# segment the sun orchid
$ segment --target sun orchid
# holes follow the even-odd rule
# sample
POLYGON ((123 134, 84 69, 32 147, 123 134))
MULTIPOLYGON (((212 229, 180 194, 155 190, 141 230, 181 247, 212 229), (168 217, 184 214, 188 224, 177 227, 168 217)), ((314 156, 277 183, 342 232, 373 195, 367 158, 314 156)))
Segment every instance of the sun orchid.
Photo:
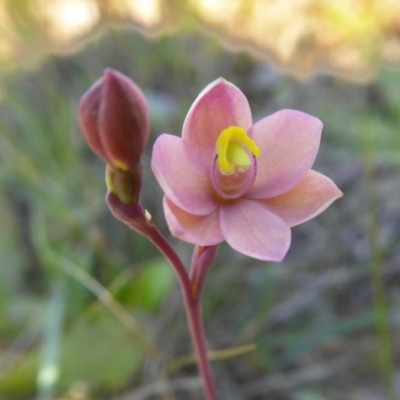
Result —
POLYGON ((173 235, 195 245, 189 269, 157 227, 150 214, 142 205, 140 198, 142 179, 141 157, 149 136, 149 117, 147 101, 138 86, 119 72, 107 69, 102 77, 82 97, 78 114, 81 127, 88 144, 107 164, 106 180, 108 189, 106 200, 113 216, 154 244, 175 271, 182 293, 196 360, 203 384, 205 400, 217 400, 217 394, 209 361, 202 314, 201 300, 205 281, 217 251, 217 245, 224 241, 237 251, 261 260, 281 261, 289 248, 291 237, 291 227, 306 221, 323 211, 343 194, 329 178, 311 169, 319 147, 322 124, 317 118, 295 110, 282 110, 253 124, 249 104, 243 93, 234 85, 221 78, 213 82, 202 91, 190 109, 183 126, 182 138, 164 133, 155 141, 152 161, 152 169, 165 194, 163 202, 166 220, 173 235))
POLYGON ((174 236, 199 246, 215 245, 225 240, 235 250, 261 260, 281 261, 287 252, 291 241, 291 232, 290 228, 308 220, 325 210, 334 200, 342 196, 341 192, 329 178, 311 169, 319 147, 322 124, 320 120, 302 112, 291 110, 281 110, 253 124, 249 104, 243 93, 231 83, 219 77, 202 91, 190 109, 183 125, 182 138, 164 133, 155 142, 152 159, 152 169, 164 193, 164 211, 169 228, 174 236))

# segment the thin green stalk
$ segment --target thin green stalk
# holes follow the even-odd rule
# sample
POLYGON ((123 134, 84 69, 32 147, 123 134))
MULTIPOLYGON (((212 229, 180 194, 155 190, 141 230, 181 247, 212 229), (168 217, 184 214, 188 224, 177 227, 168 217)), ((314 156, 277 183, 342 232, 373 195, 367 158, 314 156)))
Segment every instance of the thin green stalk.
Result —
POLYGON ((383 261, 382 246, 379 239, 379 228, 380 226, 378 200, 375 187, 374 164, 374 149, 373 144, 367 124, 362 122, 360 117, 359 137, 366 178, 367 206, 368 217, 367 234, 367 238, 370 250, 370 257, 371 279, 373 294, 373 302, 380 368, 386 391, 387 400, 396 400, 394 377, 395 369, 393 355, 393 349, 390 331, 390 318, 385 286, 383 270, 383 261))
POLYGON ((65 286, 63 282, 57 281, 53 285, 51 293, 49 298, 49 302, 44 321, 44 328, 42 346, 42 355, 37 377, 37 400, 52 400, 54 397, 54 391, 59 375, 59 364, 60 342, 62 331, 62 325, 64 317, 65 301, 66 301, 65 286))

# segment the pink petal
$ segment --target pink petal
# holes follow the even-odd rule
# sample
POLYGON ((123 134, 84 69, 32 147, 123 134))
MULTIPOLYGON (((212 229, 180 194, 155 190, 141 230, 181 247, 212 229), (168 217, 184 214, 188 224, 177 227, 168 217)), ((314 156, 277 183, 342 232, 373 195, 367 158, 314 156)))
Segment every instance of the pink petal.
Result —
POLYGON ((262 260, 281 261, 285 255, 290 245, 291 237, 290 229, 284 221, 261 204, 257 202, 250 200, 241 199, 241 200, 221 206, 220 211, 221 227, 222 233, 230 246, 236 250, 251 257, 262 260))
POLYGON ((165 196, 163 204, 165 216, 170 230, 173 235, 187 242, 202 246, 208 246, 218 244, 224 240, 219 225, 219 210, 217 209, 208 215, 200 216, 190 214, 181 209, 165 196))
POLYGON ((165 194, 168 197, 179 207, 190 213, 197 215, 205 215, 209 214, 217 208, 217 203, 213 196, 213 187, 206 168, 201 160, 197 155, 181 138, 167 134, 163 134, 155 141, 152 158, 152 170, 165 194))
POLYGON ((289 191, 282 195, 270 199, 266 199, 263 203, 267 208, 276 214, 286 222, 290 226, 294 226, 304 222, 314 217, 322 212, 335 200, 343 196, 343 194, 336 186, 331 179, 315 171, 311 170, 299 184, 289 191))
POLYGON ((221 77, 210 84, 202 91, 193 104, 188 113, 183 126, 182 138, 186 142, 197 152, 207 166, 212 166, 215 155, 215 143, 220 133, 226 128, 230 126, 238 126, 248 130, 252 125, 252 120, 250 108, 247 100, 243 93, 235 86, 221 77))
POLYGON ((253 186, 247 196, 254 198, 267 198, 280 195, 291 189, 300 182, 312 166, 318 151, 322 126, 322 122, 316 118, 302 112, 291 110, 282 110, 257 122, 252 129, 252 135, 261 150, 261 156, 257 158, 257 176, 253 186))

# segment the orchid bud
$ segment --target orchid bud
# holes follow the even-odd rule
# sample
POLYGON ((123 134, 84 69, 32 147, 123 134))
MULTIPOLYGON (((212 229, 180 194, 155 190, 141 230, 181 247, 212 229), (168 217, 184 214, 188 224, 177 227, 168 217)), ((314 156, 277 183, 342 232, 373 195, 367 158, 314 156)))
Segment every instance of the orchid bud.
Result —
POLYGON ((149 137, 149 114, 147 102, 143 93, 135 83, 123 74, 111 69, 106 69, 102 77, 82 96, 79 107, 79 120, 85 139, 94 152, 105 161, 108 165, 114 169, 126 171, 135 171, 139 168, 142 153, 149 137))

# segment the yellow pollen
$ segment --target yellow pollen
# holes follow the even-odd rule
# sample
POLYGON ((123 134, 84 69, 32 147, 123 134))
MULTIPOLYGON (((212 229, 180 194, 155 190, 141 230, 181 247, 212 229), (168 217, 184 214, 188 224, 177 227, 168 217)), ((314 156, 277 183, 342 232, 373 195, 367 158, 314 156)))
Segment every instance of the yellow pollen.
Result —
POLYGON ((250 153, 257 157, 260 156, 261 152, 255 141, 248 137, 246 130, 240 127, 232 126, 223 130, 220 134, 216 142, 216 147, 217 161, 220 172, 225 175, 229 175, 237 171, 242 172, 247 170, 252 163, 252 159, 250 153))

